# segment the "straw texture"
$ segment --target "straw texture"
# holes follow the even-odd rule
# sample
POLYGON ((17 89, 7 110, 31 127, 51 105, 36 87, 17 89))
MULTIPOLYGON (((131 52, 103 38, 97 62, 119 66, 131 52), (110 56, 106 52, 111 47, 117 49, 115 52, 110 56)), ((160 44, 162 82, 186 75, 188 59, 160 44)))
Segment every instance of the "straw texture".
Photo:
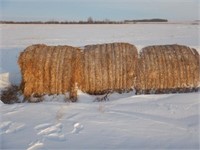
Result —
POLYGON ((82 87, 81 89, 85 92, 92 94, 102 94, 109 91, 116 91, 118 92, 125 91, 129 90, 133 88, 135 84, 136 72, 136 67, 138 58, 137 55, 138 55, 137 50, 133 45, 126 43, 107 43, 109 44, 89 45, 88 45, 84 47, 83 61, 83 78, 82 87))
POLYGON ((80 82, 81 69, 79 66, 81 59, 81 50, 70 46, 54 46, 38 45, 34 45, 29 47, 23 52, 20 55, 18 62, 21 69, 22 75, 22 82, 21 86, 25 97, 30 97, 31 95, 36 96, 40 96, 46 94, 58 94, 63 93, 70 92, 70 99, 76 100, 77 96, 77 87, 80 82))
POLYGON ((137 75, 137 83, 136 87, 137 93, 158 93, 181 92, 187 92, 192 91, 198 88, 199 83, 200 79, 199 76, 200 70, 199 59, 199 55, 197 51, 186 46, 180 45, 160 45, 158 46, 150 46, 143 48, 139 55, 139 59, 137 75))

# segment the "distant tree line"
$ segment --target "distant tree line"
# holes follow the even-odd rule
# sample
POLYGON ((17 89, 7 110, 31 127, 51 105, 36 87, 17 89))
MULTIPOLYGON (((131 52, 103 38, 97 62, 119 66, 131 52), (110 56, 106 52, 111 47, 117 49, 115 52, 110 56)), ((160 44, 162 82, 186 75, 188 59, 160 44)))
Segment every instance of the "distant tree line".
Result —
POLYGON ((124 21, 107 21, 109 22, 105 21, 95 21, 91 22, 83 21, 59 21, 61 22, 57 21, 45 21, 47 22, 39 21, 0 21, 0 24, 124 24, 124 21))
POLYGON ((94 18, 90 17, 86 20, 88 21, 53 21, 55 20, 49 21, 0 21, 0 24, 125 24, 129 23, 146 22, 168 22, 168 20, 164 19, 150 19, 136 20, 132 20, 116 21, 112 21, 108 19, 102 20, 94 20, 92 19, 94 18))
POLYGON ((124 23, 131 23, 144 22, 168 22, 168 20, 166 19, 161 19, 157 18, 155 19, 148 19, 134 20, 124 20, 124 23))

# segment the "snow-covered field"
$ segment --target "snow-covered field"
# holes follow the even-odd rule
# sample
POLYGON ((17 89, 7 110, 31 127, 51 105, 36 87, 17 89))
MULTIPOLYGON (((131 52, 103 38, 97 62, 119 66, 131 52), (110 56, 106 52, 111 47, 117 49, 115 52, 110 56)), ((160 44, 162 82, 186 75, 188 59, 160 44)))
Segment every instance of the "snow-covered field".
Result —
MULTIPOLYGON (((109 101, 103 102, 94 102, 96 97, 79 92, 79 101, 75 103, 64 102, 65 95, 53 96, 45 96, 45 101, 40 103, 25 103, 6 105, 0 102, 0 149, 26 149, 30 150, 45 149, 144 149, 200 149, 199 124, 200 114, 199 110, 200 102, 200 93, 174 94, 150 95, 134 95, 134 93, 119 94, 115 93, 109 96, 109 101)), ((198 38, 200 26, 196 25, 172 24, 135 24, 131 25, 0 25, 0 88, 4 87, 10 84, 19 84, 21 78, 17 62, 18 54, 31 44, 42 43, 53 45, 62 45, 83 46, 87 44, 92 44, 110 42, 128 42, 135 45, 140 50, 142 47, 154 44, 174 44, 174 43, 187 45, 197 49, 199 52, 199 40, 198 38)))

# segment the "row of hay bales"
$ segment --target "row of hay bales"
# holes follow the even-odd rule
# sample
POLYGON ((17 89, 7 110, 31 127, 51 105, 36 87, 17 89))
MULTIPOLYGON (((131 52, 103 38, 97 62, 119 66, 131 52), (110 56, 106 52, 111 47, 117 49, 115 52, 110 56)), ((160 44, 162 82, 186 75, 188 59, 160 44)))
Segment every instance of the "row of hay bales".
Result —
POLYGON ((199 53, 194 49, 180 45, 171 45, 149 46, 142 49, 139 54, 135 46, 127 43, 107 43, 109 44, 87 45, 83 49, 69 46, 57 46, 35 45, 29 47, 23 52, 21 54, 18 61, 22 72, 22 82, 21 86, 25 97, 36 96, 40 96, 46 94, 58 94, 70 92, 70 99, 75 102, 77 98, 77 88, 89 94, 102 94, 111 91, 121 92, 135 89, 137 94, 148 93, 158 93, 181 92, 185 92, 197 89, 199 85, 200 79, 199 72, 200 74, 199 53))

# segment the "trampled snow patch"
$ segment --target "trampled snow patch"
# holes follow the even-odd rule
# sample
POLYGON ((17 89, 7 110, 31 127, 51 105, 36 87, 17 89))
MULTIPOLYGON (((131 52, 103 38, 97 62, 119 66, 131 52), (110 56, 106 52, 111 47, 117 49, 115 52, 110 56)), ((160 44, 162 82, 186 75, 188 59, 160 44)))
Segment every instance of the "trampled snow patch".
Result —
POLYGON ((1 129, 0 135, 6 133, 6 134, 13 133, 17 132, 21 130, 25 127, 25 124, 21 123, 14 122, 10 121, 5 121, 4 123, 3 121, 0 125, 0 131, 1 129))
POLYGON ((28 150, 40 150, 41 149, 42 150, 44 145, 42 142, 38 142, 34 143, 33 145, 30 145, 32 146, 27 149, 28 150))
POLYGON ((75 123, 74 125, 74 129, 73 129, 72 133, 78 134, 83 128, 83 125, 79 123, 75 123))

